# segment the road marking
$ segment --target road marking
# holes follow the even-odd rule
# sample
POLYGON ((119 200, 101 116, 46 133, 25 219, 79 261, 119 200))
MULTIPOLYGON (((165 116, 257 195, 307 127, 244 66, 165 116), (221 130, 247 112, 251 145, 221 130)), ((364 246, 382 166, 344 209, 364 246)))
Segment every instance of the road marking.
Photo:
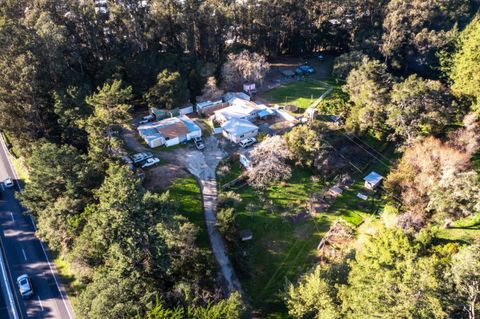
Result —
POLYGON ((11 309, 13 313, 14 319, 18 319, 17 309, 14 302, 12 293, 10 285, 8 280, 7 279, 6 270, 3 258, 3 252, 0 252, 0 267, 5 285, 11 309))
POLYGON ((42 302, 39 295, 38 297, 37 295, 37 298, 38 300, 42 311, 44 311, 44 308, 42 302))
POLYGON ((25 260, 26 261, 27 261, 27 257, 24 249, 22 247, 22 253, 25 260))
MULTIPOLYGON (((46 252, 43 242, 39 239, 37 238, 39 242, 49 267, 60 295, 63 302, 69 318, 74 318, 72 314, 71 315, 70 310, 67 304, 67 300, 65 296, 64 297, 65 294, 61 289, 52 265, 46 252)), ((29 215, 33 226, 35 231, 37 231, 37 226, 36 228, 35 222, 32 216, 33 215, 29 215)))
POLYGON ((15 220, 12 212, 10 212, 12 222, 15 222, 15 220))

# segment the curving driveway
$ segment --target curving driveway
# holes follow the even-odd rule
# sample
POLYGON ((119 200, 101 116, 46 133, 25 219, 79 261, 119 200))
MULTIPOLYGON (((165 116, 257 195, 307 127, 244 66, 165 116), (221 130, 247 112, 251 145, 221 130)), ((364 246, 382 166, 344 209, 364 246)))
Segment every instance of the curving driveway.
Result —
MULTIPOLYGON (((241 289, 240 283, 235 273, 226 251, 226 247, 223 239, 216 227, 217 190, 216 179, 216 169, 219 163, 227 154, 219 147, 219 141, 215 136, 211 136, 204 139, 205 147, 204 151, 198 151, 191 145, 172 150, 155 152, 159 158, 166 160, 171 163, 185 167, 190 173, 196 177, 201 188, 205 218, 208 233, 210 240, 212 250, 219 266, 222 277, 229 292, 240 291, 241 289)), ((138 152, 152 151, 139 143, 133 131, 127 131, 124 135, 125 142, 129 148, 138 152)))

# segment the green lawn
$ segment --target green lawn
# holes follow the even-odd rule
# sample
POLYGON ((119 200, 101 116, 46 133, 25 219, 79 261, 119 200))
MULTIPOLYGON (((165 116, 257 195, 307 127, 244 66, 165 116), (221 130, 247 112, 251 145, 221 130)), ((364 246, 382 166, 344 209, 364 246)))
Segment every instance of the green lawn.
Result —
POLYGON ((292 104, 298 107, 297 113, 302 113, 309 107, 311 103, 320 97, 331 85, 328 81, 309 80, 302 81, 297 81, 275 88, 263 94, 262 97, 271 103, 282 105, 292 104))
POLYGON ((451 225, 451 227, 447 229, 441 228, 438 234, 437 233, 437 238, 449 241, 472 243, 480 238, 480 213, 475 214, 477 215, 458 220, 451 225))
POLYGON ((323 214, 314 219, 310 218, 293 220, 292 216, 302 210, 310 194, 321 190, 323 183, 310 180, 311 171, 295 168, 291 179, 287 183, 283 183, 270 187, 263 195, 249 186, 234 190, 240 194, 242 201, 237 210, 239 224, 241 229, 250 229, 253 233, 253 240, 241 245, 249 257, 247 264, 237 265, 237 270, 242 280, 242 286, 246 291, 254 308, 259 310, 261 318, 268 316, 277 318, 285 316, 286 311, 281 295, 286 279, 294 280, 312 266, 315 259, 316 247, 331 223, 336 217, 323 214))
POLYGON ((184 217, 185 217, 199 228, 198 241, 200 248, 205 249, 210 249, 209 240, 204 217, 203 208, 201 197, 200 189, 193 176, 188 178, 180 178, 174 181, 174 183, 168 189, 171 197, 179 206, 179 210, 184 217))

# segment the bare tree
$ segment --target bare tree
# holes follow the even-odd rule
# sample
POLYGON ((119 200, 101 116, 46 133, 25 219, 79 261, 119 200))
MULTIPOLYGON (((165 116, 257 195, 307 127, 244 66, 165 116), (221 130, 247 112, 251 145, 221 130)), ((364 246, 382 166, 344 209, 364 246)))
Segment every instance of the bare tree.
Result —
POLYGON ((454 219, 471 214, 477 209, 480 201, 478 176, 471 166, 470 155, 441 142, 440 140, 430 137, 414 144, 406 150, 398 165, 388 176, 385 185, 388 191, 396 197, 400 197, 405 207, 404 212, 407 214, 399 219, 404 228, 414 225, 421 227, 431 218, 440 219, 454 219))
POLYGON ((264 56, 245 50, 238 54, 229 54, 227 60, 223 66, 222 71, 223 85, 227 90, 240 88, 245 82, 255 82, 261 84, 266 74, 270 67, 270 65, 266 60, 264 56))
POLYGON ((258 188, 264 188, 274 182, 282 180, 288 180, 291 176, 291 168, 287 165, 286 160, 291 156, 286 142, 282 136, 275 136, 273 137, 268 137, 253 150, 251 155, 252 159, 251 166, 248 173, 249 183, 258 188))
POLYGON ((224 93, 224 90, 220 89, 217 85, 217 82, 215 78, 216 77, 210 76, 207 81, 207 82, 202 90, 202 95, 198 98, 199 102, 208 101, 215 101, 220 99, 224 93))

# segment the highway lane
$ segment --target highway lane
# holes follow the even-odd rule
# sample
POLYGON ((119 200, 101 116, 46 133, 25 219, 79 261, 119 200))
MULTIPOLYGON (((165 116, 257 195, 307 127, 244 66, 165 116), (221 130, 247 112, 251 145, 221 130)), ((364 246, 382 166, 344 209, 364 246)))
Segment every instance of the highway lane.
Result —
MULTIPOLYGON (((35 237, 35 226, 32 219, 28 216, 23 214, 23 209, 15 197, 20 185, 16 184, 14 188, 4 189, 0 203, 0 236, 6 255, 6 261, 8 277, 13 288, 15 302, 19 313, 19 318, 41 318, 74 319, 73 311, 53 266, 49 261, 48 253, 44 244, 35 237), (26 273, 31 277, 35 292, 30 300, 22 300, 15 283, 15 278, 26 273)), ((0 143, 0 182, 8 176, 15 178, 15 174, 7 157, 7 153, 2 139, 0 143)))

